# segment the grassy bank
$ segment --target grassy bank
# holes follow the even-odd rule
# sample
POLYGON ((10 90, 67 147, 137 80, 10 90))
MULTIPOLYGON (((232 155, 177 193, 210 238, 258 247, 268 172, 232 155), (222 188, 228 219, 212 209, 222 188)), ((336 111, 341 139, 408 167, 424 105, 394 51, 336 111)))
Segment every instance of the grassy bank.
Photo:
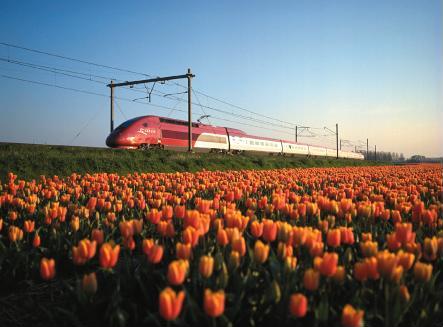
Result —
POLYGON ((53 176, 51 175, 66 176, 74 172, 82 174, 100 172, 115 172, 121 174, 136 172, 162 172, 211 170, 266 169, 304 167, 330 167, 378 165, 383 163, 348 159, 295 157, 245 154, 241 155, 232 155, 205 153, 183 153, 161 150, 140 151, 136 150, 120 150, 101 148, 39 145, 25 144, 0 143, 0 179, 4 180, 7 173, 11 171, 18 175, 20 179, 30 179, 37 178, 41 175, 53 176))

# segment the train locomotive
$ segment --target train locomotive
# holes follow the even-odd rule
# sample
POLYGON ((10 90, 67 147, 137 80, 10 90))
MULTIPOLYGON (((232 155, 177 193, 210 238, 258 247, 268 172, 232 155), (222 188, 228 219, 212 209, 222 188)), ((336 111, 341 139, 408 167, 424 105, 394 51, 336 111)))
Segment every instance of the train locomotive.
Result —
MULTIPOLYGON (((262 137, 250 135, 238 129, 226 127, 219 127, 206 124, 192 122, 192 146, 196 151, 207 152, 213 151, 234 153, 249 152, 276 154, 283 154, 307 156, 337 157, 337 150, 325 147, 298 143, 292 141, 262 137)), ((165 148, 177 151, 185 151, 188 147, 188 121, 150 115, 133 118, 124 122, 111 132, 106 141, 106 145, 112 148, 135 149, 165 148)), ((355 152, 339 151, 340 158, 364 159, 363 155, 355 152)))

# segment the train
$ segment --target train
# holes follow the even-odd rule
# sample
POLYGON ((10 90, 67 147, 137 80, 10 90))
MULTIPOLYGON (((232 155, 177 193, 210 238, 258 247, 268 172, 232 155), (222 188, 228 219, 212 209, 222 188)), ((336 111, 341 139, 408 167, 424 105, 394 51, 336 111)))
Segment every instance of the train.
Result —
MULTIPOLYGON (((241 130, 235 128, 214 126, 197 122, 192 122, 192 146, 195 151, 210 152, 240 153, 246 152, 306 156, 337 157, 337 150, 330 148, 291 141, 257 136, 248 134, 241 130)), ((157 116, 150 115, 132 118, 124 122, 111 132, 106 141, 107 147, 126 149, 145 149, 156 148, 169 149, 177 151, 184 151, 188 149, 188 121, 157 116)), ((359 153, 339 150, 338 157, 364 160, 364 155, 359 153)))

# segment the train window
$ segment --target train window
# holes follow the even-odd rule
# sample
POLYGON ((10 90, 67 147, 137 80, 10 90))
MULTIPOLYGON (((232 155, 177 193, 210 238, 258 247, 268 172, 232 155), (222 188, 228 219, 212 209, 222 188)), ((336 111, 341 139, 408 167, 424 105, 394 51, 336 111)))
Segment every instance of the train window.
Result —
POLYGON ((264 142, 261 142, 262 147, 264 144, 264 142))
POLYGON ((128 127, 129 126, 140 118, 141 117, 135 117, 137 118, 133 118, 124 122, 115 129, 116 130, 117 130, 128 127))
POLYGON ((144 123, 143 124, 144 127, 148 127, 148 125, 146 122, 144 123))

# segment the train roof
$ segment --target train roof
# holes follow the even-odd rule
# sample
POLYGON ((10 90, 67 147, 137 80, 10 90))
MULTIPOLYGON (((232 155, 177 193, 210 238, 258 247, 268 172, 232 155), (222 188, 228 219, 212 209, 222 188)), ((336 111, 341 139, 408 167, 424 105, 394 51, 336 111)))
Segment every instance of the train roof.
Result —
MULTIPOLYGON (((138 119, 145 118, 158 118, 161 123, 163 119, 163 122, 177 123, 181 125, 187 125, 188 121, 186 120, 177 119, 173 118, 159 116, 151 115, 147 115, 145 116, 141 116, 133 118, 127 121, 128 123, 129 121, 134 122, 138 120, 138 119)), ((228 127, 211 125, 198 122, 192 122, 193 125, 198 125, 199 127, 218 128, 226 128, 231 132, 239 133, 240 134, 245 135, 247 134, 243 131, 238 129, 228 127)))

